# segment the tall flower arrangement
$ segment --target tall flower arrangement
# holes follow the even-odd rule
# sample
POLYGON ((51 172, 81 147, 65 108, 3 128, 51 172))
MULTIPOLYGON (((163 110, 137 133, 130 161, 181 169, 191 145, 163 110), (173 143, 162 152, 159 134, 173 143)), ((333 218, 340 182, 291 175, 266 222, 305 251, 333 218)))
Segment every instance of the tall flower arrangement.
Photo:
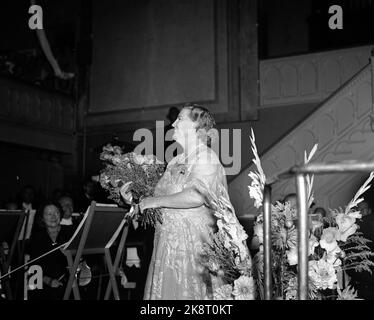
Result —
POLYGON ((212 208, 217 221, 218 232, 211 234, 210 241, 203 246, 200 263, 211 274, 215 276, 214 295, 214 300, 251 300, 255 299, 255 285, 252 273, 252 261, 246 243, 247 235, 243 228, 237 219, 235 212, 230 202, 226 189, 221 185, 218 186, 218 194, 213 193, 203 185, 198 187, 199 191, 206 196, 207 204, 212 208))
MULTIPOLYGON (((101 185, 104 189, 109 191, 109 198, 113 200, 120 205, 125 205, 120 194, 120 190, 125 184, 129 186, 129 190, 132 194, 133 204, 137 204, 144 197, 153 196, 155 188, 165 169, 164 164, 158 160, 154 155, 143 156, 132 152, 124 154, 119 146, 113 146, 109 144, 104 146, 100 158, 106 167, 101 171, 99 180, 101 185)), ((142 225, 149 224, 154 225, 157 221, 162 222, 162 217, 159 209, 147 209, 140 217, 138 211, 131 210, 128 217, 131 218, 140 218, 142 225)))
MULTIPOLYGON (((368 246, 368 242, 359 231, 355 220, 362 217, 356 206, 363 201, 362 194, 370 188, 370 183, 374 177, 374 172, 369 177, 346 207, 332 210, 330 218, 310 216, 309 247, 309 299, 324 299, 331 294, 331 291, 336 291, 335 297, 340 300, 355 299, 358 295, 350 286, 343 288, 340 279, 344 271, 353 269, 359 272, 365 271, 370 272, 374 264, 371 259, 374 255, 368 246)), ((290 300, 297 299, 298 251, 297 242, 297 230, 295 222, 297 218, 297 209, 289 203, 278 202, 271 206, 272 213, 271 217, 272 249, 273 262, 272 269, 274 288, 273 294, 278 298, 290 300)), ((257 152, 253 130, 251 140, 256 171, 248 174, 252 181, 249 187, 249 194, 257 208, 262 207, 262 195, 264 184, 266 180, 257 152)), ((263 253, 262 249, 263 237, 263 216, 261 212, 257 217, 254 227, 254 234, 257 238, 259 243, 259 252, 255 255, 253 270, 260 296, 263 297, 263 253)), ((308 209, 314 201, 313 188, 314 176, 310 174, 307 178, 308 209)), ((309 154, 304 153, 304 162, 308 164, 318 149, 316 144, 309 154)))

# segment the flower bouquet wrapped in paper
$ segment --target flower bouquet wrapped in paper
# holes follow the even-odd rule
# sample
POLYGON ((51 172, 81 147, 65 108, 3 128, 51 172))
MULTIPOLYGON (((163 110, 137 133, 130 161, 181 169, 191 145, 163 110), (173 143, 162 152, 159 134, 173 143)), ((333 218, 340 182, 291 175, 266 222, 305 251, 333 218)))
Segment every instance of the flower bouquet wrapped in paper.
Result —
MULTIPOLYGON (((157 159, 154 155, 140 155, 133 152, 123 154, 121 148, 117 146, 112 146, 108 144, 104 148, 99 158, 105 163, 105 168, 101 171, 99 180, 102 187, 110 193, 109 198, 113 200, 120 205, 125 204, 121 196, 120 190, 124 185, 128 185, 128 191, 131 192, 131 204, 135 207, 143 197, 153 196, 156 185, 162 176, 165 170, 164 164, 157 159)), ((140 220, 142 225, 149 224, 153 225, 158 221, 162 224, 162 217, 159 209, 147 209, 139 217, 139 210, 130 210, 129 218, 135 218, 140 220)))

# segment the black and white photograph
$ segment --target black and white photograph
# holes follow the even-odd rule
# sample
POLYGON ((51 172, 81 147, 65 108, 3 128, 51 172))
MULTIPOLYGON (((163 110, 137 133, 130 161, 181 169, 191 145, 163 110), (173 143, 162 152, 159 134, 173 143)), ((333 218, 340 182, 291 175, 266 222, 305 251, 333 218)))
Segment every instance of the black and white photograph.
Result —
POLYGON ((240 311, 247 312, 254 300, 374 300, 374 0, 3 0, 0 9, 0 302, 17 301, 30 305, 55 301, 120 301, 134 317, 167 318, 203 316, 232 318, 240 311))

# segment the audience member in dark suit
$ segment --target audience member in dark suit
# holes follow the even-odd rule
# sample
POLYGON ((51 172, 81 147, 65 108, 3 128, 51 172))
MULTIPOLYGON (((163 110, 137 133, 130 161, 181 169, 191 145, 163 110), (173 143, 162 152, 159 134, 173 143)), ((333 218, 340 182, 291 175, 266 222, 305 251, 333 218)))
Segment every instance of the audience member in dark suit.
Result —
POLYGON ((64 191, 62 189, 58 188, 57 188, 55 189, 54 189, 52 193, 51 200, 55 202, 58 202, 60 198, 64 195, 64 191))
MULTIPOLYGON (((37 220, 41 227, 34 228, 31 236, 29 250, 31 259, 34 259, 67 242, 72 236, 74 229, 70 226, 60 225, 61 217, 61 211, 58 204, 51 202, 46 202, 41 208, 37 215, 37 220)), ((29 291, 30 299, 43 300, 61 300, 64 292, 65 286, 68 276, 67 261, 66 257, 59 249, 45 256, 34 263, 41 266, 43 273, 43 288, 29 291)))
POLYGON ((96 195, 95 188, 96 190, 95 182, 90 180, 88 180, 84 183, 82 193, 78 196, 75 202, 76 202, 76 211, 85 213, 87 209, 90 205, 92 201, 96 201, 96 195))
POLYGON ((78 219, 73 218, 72 215, 74 211, 74 207, 73 200, 70 196, 66 195, 65 195, 61 197, 60 197, 58 202, 60 205, 62 209, 62 213, 63 213, 60 224, 63 225, 71 226, 75 229, 76 229, 79 223, 78 219))
POLYGON ((22 190, 20 195, 19 208, 24 210, 27 212, 37 209, 38 205, 36 201, 36 192, 34 187, 30 185, 26 185, 22 190))

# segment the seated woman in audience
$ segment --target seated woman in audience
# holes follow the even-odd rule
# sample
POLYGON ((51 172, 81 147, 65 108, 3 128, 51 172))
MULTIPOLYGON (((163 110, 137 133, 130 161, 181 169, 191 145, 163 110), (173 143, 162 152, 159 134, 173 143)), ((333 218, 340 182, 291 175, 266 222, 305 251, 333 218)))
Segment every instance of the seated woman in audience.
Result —
MULTIPOLYGON (((38 213, 38 219, 41 227, 33 229, 30 241, 30 258, 34 259, 67 242, 71 237, 74 231, 73 226, 60 225, 61 217, 61 211, 58 204, 52 202, 48 202, 43 205, 38 213)), ((59 300, 63 298, 65 283, 68 277, 67 261, 66 257, 59 249, 34 262, 41 267, 43 272, 43 289, 37 289, 30 291, 30 299, 38 299, 59 300)))

